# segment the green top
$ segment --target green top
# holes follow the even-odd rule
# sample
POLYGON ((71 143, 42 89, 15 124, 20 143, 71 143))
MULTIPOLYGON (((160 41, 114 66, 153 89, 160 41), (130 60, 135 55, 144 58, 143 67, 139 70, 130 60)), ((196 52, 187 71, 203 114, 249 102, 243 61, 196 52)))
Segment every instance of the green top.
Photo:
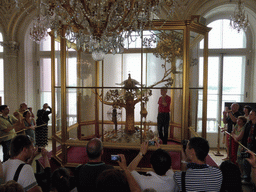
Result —
POLYGON ((3 130, 5 130, 9 127, 16 123, 17 121, 17 119, 15 117, 11 116, 8 115, 8 118, 6 118, 1 115, 0 118, 0 141, 7 141, 15 137, 16 135, 16 133, 14 129, 13 129, 8 132, 4 132, 3 130))

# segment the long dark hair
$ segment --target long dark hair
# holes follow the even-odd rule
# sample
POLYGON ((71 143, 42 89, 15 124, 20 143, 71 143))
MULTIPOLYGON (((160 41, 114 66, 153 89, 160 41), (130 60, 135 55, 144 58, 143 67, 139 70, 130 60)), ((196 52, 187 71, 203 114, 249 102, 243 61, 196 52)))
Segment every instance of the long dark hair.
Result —
POLYGON ((241 174, 238 166, 233 163, 230 161, 223 161, 220 166, 220 170, 222 171, 223 179, 221 188, 220 192, 242 192, 241 174))
POLYGON ((52 177, 52 188, 57 190, 59 192, 69 192, 70 190, 70 184, 69 180, 70 176, 68 170, 64 168, 60 167, 62 168, 59 168, 53 172, 52 177))

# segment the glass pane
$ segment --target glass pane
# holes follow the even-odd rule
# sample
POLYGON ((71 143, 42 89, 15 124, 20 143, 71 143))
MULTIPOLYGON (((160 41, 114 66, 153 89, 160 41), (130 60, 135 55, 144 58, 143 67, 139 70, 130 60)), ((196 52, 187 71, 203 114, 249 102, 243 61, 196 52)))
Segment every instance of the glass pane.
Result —
POLYGON ((223 71, 224 75, 223 76, 223 94, 228 95, 226 94, 235 95, 239 95, 243 94, 243 89, 244 76, 242 75, 244 71, 244 65, 245 57, 241 56, 235 56, 233 57, 224 57, 224 67, 223 71))
POLYGON ((40 91, 49 91, 50 93, 51 89, 51 59, 49 58, 41 58, 40 61, 40 74, 41 72, 40 81, 40 91))
MULTIPOLYGON (((91 87, 96 86, 95 76, 96 66, 95 61, 92 59, 91 54, 86 53, 82 52, 81 55, 81 60, 79 66, 78 72, 79 84, 80 87, 91 87)), ((84 95, 83 93, 84 91, 87 92, 87 90, 83 90, 82 93, 84 95)), ((101 74, 100 77, 99 81, 101 81, 101 74)))
POLYGON ((61 120, 61 88, 55 88, 55 110, 56 108, 55 115, 56 131, 57 132, 61 131, 61 123, 62 125, 61 120))
MULTIPOLYGON (((40 51, 51 51, 51 36, 49 35, 44 39, 46 40, 40 41, 40 51)), ((56 50, 60 50, 59 45, 60 47, 60 42, 59 44, 56 40, 55 43, 55 48, 56 50)))
POLYGON ((126 38, 124 40, 124 48, 128 49, 129 48, 141 48, 141 40, 140 35, 137 34, 139 33, 132 32, 131 38, 130 39, 126 38))
POLYGON ((80 90, 80 108, 81 122, 90 121, 96 120, 95 119, 95 99, 96 95, 93 93, 96 92, 92 89, 86 88, 84 88, 80 90))
MULTIPOLYGON (((147 86, 149 87, 153 85, 153 86, 160 87, 164 87, 167 82, 162 81, 163 77, 164 79, 165 71, 166 71, 164 67, 162 67, 162 65, 164 62, 164 60, 156 57, 153 53, 148 53, 147 56, 147 86)), ((169 69, 171 68, 171 64, 170 63, 166 63, 166 68, 169 69)), ((168 74, 165 79, 167 79, 171 77, 171 74, 168 74)))
POLYGON ((55 86, 61 86, 61 64, 60 61, 61 63, 60 52, 59 50, 56 50, 55 53, 55 86))
MULTIPOLYGON (((136 53, 132 54, 124 54, 123 57, 123 79, 128 81, 129 73, 132 80, 133 79, 141 84, 141 53, 136 53)), ((145 82, 145 79, 142 81, 145 82)), ((116 83, 120 83, 122 82, 118 82, 116 83)))
MULTIPOLYGON (((3 42, 3 37, 1 31, 0 34, 0 42, 3 42)), ((4 46, 0 45, 0 52, 3 52, 3 47, 4 46)))
POLYGON ((237 56, 231 57, 225 56, 227 57, 224 57, 223 82, 223 101, 222 105, 223 109, 221 110, 224 110, 224 103, 227 102, 243 102, 244 100, 244 89, 245 69, 245 56, 237 56))
POLYGON ((208 94, 213 95, 213 94, 217 94, 218 92, 218 85, 219 81, 215 80, 218 78, 219 74, 219 57, 209 57, 208 60, 208 94))
POLYGON ((219 65, 220 67, 219 61, 219 57, 209 57, 208 60, 208 96, 207 101, 208 99, 207 106, 207 132, 216 132, 218 131, 218 127, 217 120, 219 108, 218 106, 219 100, 219 90, 218 92, 219 86, 219 81, 215 80, 219 78, 219 65))
POLYGON ((0 58, 0 94, 2 105, 4 102, 4 72, 3 59, 0 58))
POLYGON ((175 139, 181 140, 181 130, 182 116, 183 96, 182 89, 172 89, 171 92, 171 100, 172 98, 171 110, 170 117, 171 115, 170 131, 169 129, 170 134, 169 135, 175 139))
POLYGON ((147 80, 147 86, 161 87, 166 86, 173 87, 182 87, 183 58, 183 30, 173 30, 169 31, 167 30, 165 31, 153 31, 149 38, 147 35, 144 37, 146 47, 149 48, 147 51, 147 56, 146 60, 147 64, 146 66, 147 80), (157 43, 151 43, 155 41, 157 43), (155 48, 151 50, 150 48, 155 48))
POLYGON ((66 76, 66 82, 68 87, 76 87, 77 85, 77 79, 78 81, 77 72, 77 58, 75 57, 71 57, 73 58, 69 58, 67 59, 66 76))
MULTIPOLYGON (((217 130, 217 124, 218 106, 218 98, 219 93, 218 89, 219 85, 219 81, 217 80, 219 77, 219 57, 209 57, 208 60, 208 84, 207 107, 207 132, 216 132, 217 130)), ((204 58, 200 57, 199 61, 199 66, 200 70, 203 70, 203 59, 204 58)), ((202 110, 203 109, 199 108, 198 107, 199 113, 203 113, 199 110, 202 110)), ((199 81, 201 82, 203 81, 203 77, 200 77, 201 80, 199 81)), ((201 131, 201 127, 199 127, 200 133, 201 131)), ((202 97, 202 96, 203 95, 199 96, 202 97)))
MULTIPOLYGON (((40 61, 40 98, 40 107, 42 107, 44 103, 48 103, 49 106, 52 106, 51 89, 51 59, 49 58, 41 58, 40 61)), ((51 115, 49 115, 50 119, 49 124, 50 126, 52 124, 51 117, 51 115)))
MULTIPOLYGON (((113 54, 108 54, 105 56, 104 63, 104 86, 107 87, 120 87, 124 85, 121 85, 121 82, 124 81, 122 74, 122 56, 121 54, 111 55, 113 54)), ((129 78, 126 75, 125 79, 129 78)))
POLYGON ((201 135, 202 129, 202 94, 203 93, 202 90, 194 89, 190 89, 190 100, 194 102, 190 102, 189 118, 189 121, 188 126, 190 127, 200 135, 201 135))
MULTIPOLYGON (((199 46, 200 41, 204 38, 204 36, 195 32, 191 31, 190 34, 190 56, 189 63, 190 67, 189 78, 189 87, 192 88, 203 88, 203 77, 204 73, 203 68, 204 70, 203 63, 203 58, 200 62, 202 63, 199 65, 199 46)), ((201 53, 202 51, 202 50, 200 51, 201 53)), ((203 47, 201 48, 203 49, 203 47)))
POLYGON ((40 51, 51 51, 51 36, 49 35, 44 39, 46 40, 40 41, 40 51))
POLYGON ((197 109, 196 114, 195 112, 192 119, 192 123, 194 120, 194 123, 193 123, 196 127, 195 126, 195 130, 200 136, 202 133, 202 124, 203 108, 203 90, 191 90, 193 93, 197 98, 197 109))
MULTIPOLYGON (((91 136, 95 135, 95 124, 93 123, 89 124, 83 125, 81 127, 81 135, 84 137, 91 136)), ((101 131, 101 128, 100 129, 101 131)))
POLYGON ((230 20, 223 20, 223 48, 246 48, 246 36, 243 30, 241 30, 238 34, 237 30, 230 27, 230 20))
MULTIPOLYGON (((208 25, 206 26, 212 28, 210 32, 209 33, 209 49, 217 49, 236 48, 246 48, 246 36, 243 30, 241 30, 238 34, 237 30, 231 28, 230 24, 230 20, 225 19, 221 20, 223 19, 214 21, 208 25)), ((203 39, 200 44, 200 48, 203 48, 203 39)))
POLYGON ((77 102, 78 104, 77 99, 77 89, 70 88, 68 89, 67 90, 67 96, 66 94, 67 103, 66 108, 67 106, 67 126, 70 126, 76 123, 77 123, 77 102))

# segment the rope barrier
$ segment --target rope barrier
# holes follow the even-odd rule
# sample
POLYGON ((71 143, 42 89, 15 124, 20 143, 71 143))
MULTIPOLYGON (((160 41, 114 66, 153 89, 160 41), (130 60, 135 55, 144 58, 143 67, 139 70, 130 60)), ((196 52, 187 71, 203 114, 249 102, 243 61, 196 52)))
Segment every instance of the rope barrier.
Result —
MULTIPOLYGON (((42 124, 44 125, 35 126, 35 129, 48 125, 46 124, 42 124)), ((20 130, 14 133, 16 133, 17 134, 26 130, 29 130, 27 129, 24 129, 20 130)), ((9 135, 1 136, 0 139, 7 137, 12 135, 11 134, 7 134, 9 135)))
POLYGON ((256 154, 252 151, 246 147, 238 141, 236 141, 234 137, 229 133, 227 131, 223 131, 230 136, 241 146, 248 151, 252 152, 256 157, 256 154))

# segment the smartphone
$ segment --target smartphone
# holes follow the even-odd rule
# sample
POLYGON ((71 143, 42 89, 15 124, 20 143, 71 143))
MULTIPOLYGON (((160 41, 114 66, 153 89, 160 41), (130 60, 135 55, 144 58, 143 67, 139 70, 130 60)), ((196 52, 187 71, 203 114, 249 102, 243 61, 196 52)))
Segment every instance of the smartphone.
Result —
POLYGON ((155 145, 155 141, 148 141, 148 145, 150 146, 154 146, 155 145))
POLYGON ((250 158, 250 153, 245 152, 241 152, 241 158, 250 158))
POLYGON ((41 148, 39 146, 38 151, 39 152, 41 152, 41 148))
POLYGON ((120 156, 118 155, 111 155, 111 160, 114 161, 119 161, 120 160, 120 156))

